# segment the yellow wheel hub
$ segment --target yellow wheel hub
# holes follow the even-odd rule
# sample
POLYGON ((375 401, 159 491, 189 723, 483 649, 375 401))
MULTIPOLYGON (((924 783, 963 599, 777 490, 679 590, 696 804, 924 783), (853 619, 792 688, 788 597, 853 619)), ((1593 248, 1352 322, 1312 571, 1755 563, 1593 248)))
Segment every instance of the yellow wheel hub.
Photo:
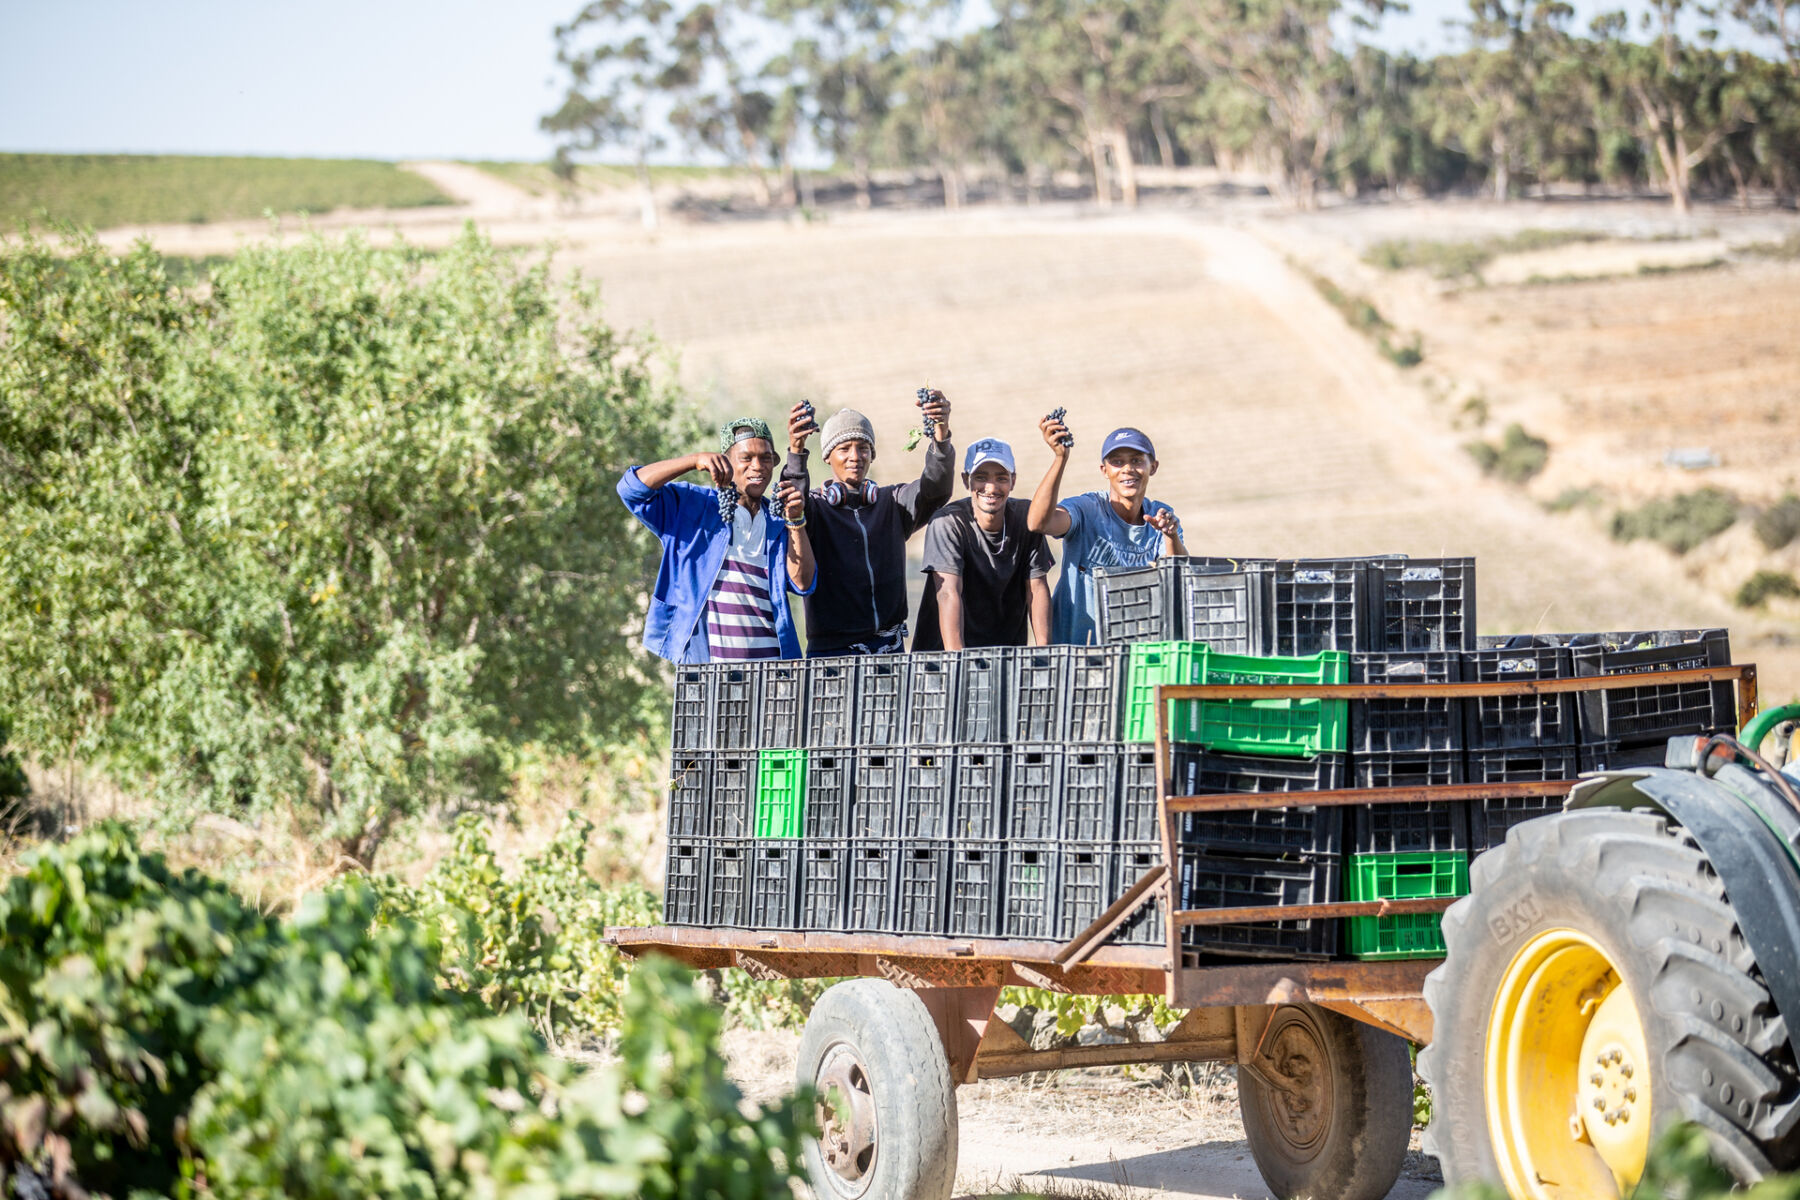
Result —
POLYGON ((1519 950, 1503 976, 1489 1020, 1485 1062, 1487 1119, 1503 1183, 1511 1196, 1535 1200, 1625 1195, 1642 1174, 1650 1137, 1650 1062, 1636 1005, 1607 956, 1590 937, 1569 928, 1540 933, 1519 950))

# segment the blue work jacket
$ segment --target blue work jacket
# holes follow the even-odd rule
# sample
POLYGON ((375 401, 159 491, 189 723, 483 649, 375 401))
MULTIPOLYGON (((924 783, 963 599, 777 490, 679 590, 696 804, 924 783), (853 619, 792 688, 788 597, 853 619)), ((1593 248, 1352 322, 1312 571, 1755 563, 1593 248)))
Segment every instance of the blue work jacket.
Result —
MULTIPOLYGON (((717 490, 675 480, 658 489, 642 484, 635 464, 622 475, 616 490, 629 511, 660 540, 663 552, 645 623, 644 649, 671 662, 709 662, 707 657, 690 653, 704 616, 704 609, 724 560, 729 541, 729 529, 718 510, 717 490)), ((788 603, 788 594, 807 595, 817 583, 817 571, 810 587, 794 589, 786 570, 787 525, 773 520, 765 521, 774 620, 783 658, 800 658, 801 648, 788 603)))

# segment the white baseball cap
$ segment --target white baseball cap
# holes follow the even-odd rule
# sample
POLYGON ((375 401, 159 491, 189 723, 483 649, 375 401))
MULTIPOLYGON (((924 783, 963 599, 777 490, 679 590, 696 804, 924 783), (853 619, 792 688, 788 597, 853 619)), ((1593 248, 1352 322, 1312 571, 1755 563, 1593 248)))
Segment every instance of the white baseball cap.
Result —
POLYGON ((979 466, 986 462, 993 462, 1002 466, 1010 473, 1017 473, 1013 453, 1009 445, 997 439, 985 438, 976 441, 969 446, 965 454, 964 473, 971 473, 979 466))

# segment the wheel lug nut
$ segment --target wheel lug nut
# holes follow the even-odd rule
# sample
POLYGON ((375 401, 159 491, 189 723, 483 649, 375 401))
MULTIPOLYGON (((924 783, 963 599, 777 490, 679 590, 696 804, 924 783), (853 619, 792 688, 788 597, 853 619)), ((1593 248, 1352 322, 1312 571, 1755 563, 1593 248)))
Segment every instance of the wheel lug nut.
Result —
POLYGON ((1590 1083, 1597 1087, 1602 1085, 1604 1081, 1604 1076, 1599 1072, 1594 1072, 1590 1077, 1590 1083))
POLYGON ((1627 1102, 1635 1101, 1637 1097, 1635 1088, 1629 1087, 1624 1090, 1623 1099, 1627 1102))
POLYGON ((1620 1069, 1623 1076, 1628 1079, 1634 1075, 1634 1068, 1631 1063, 1627 1062, 1622 1065, 1620 1069))
POLYGON ((1606 1108, 1606 1103, 1604 1097, 1596 1096, 1593 1101, 1593 1107, 1598 1110, 1604 1113, 1606 1108))

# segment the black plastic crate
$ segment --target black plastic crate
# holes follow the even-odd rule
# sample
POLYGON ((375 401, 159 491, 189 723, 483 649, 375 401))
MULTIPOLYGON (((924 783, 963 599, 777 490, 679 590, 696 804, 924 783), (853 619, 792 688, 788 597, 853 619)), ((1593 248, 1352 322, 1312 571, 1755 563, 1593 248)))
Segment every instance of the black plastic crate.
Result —
POLYGON ((710 672, 706 664, 680 664, 674 668, 674 697, 671 723, 672 749, 676 751, 711 749, 712 729, 710 702, 710 672))
POLYGON ((1066 647, 1051 648, 1064 659, 1061 676, 1065 702, 1060 730, 1051 737, 1077 742, 1102 742, 1119 738, 1121 701, 1129 648, 1124 646, 1066 647))
POLYGON ((1117 897, 1113 890, 1114 853, 1110 842, 1064 842, 1059 851, 1060 863, 1058 874, 1058 937, 1066 942, 1091 925, 1117 897))
POLYGON ((1062 756, 1061 815, 1057 822, 1058 840, 1082 842, 1105 842, 1116 838, 1121 759, 1121 747, 1115 743, 1076 743, 1064 746, 1062 756))
POLYGON ((1578 748, 1580 770, 1584 772, 1618 770, 1641 767, 1663 767, 1666 761, 1668 739, 1659 739, 1639 745, 1622 745, 1612 742, 1585 744, 1578 748))
MULTIPOLYGON (((1461 751, 1465 742, 1464 704, 1452 698, 1395 698, 1375 700, 1354 700, 1349 703, 1349 749, 1354 753, 1374 752, 1461 751)), ((1354 684, 1391 685, 1455 684, 1462 681, 1462 658, 1455 652, 1384 652, 1351 654, 1349 681, 1354 684)))
POLYGON ((1057 936, 1057 847, 1051 842, 1015 841, 1008 845, 1004 857, 1004 884, 1002 897, 1001 937, 1053 941, 1057 936))
POLYGON ((899 843, 892 840, 857 840, 850 844, 844 930, 854 932, 891 932, 895 892, 899 874, 899 843))
POLYGON ((704 905, 706 893, 705 880, 709 848, 704 840, 670 839, 665 865, 663 921, 671 925, 702 925, 707 917, 704 905))
POLYGON ((690 752, 676 751, 673 757, 669 790, 667 833, 672 838, 709 836, 708 805, 711 780, 711 756, 704 752, 690 752))
POLYGON ((1140 641, 1178 640, 1183 638, 1180 593, 1182 559, 1163 558, 1144 568, 1102 568, 1095 572, 1101 642, 1108 644, 1118 644, 1140 641))
POLYGON ((1218 652, 1245 655, 1268 654, 1273 640, 1269 625, 1270 572, 1265 569, 1219 572, 1188 560, 1182 573, 1185 639, 1204 643, 1218 652))
POLYGON ((704 907, 706 924, 717 927, 749 927, 750 921, 751 843, 746 839, 712 840, 708 847, 704 907))
POLYGON ((1476 612, 1476 575, 1474 558, 1448 558, 1377 562, 1372 568, 1371 597, 1372 612, 1370 648, 1389 652, 1450 651, 1475 648, 1476 612))
POLYGON ((859 839, 899 837, 906 760, 901 749, 860 748, 855 750, 850 799, 848 830, 851 837, 859 839))
POLYGON ((908 745, 945 745, 955 742, 960 672, 959 651, 914 652, 904 656, 908 676, 904 691, 906 710, 904 724, 904 739, 908 745))
POLYGON ((1158 825, 1156 762, 1154 748, 1126 744, 1122 749, 1122 766, 1120 791, 1119 840, 1123 842, 1155 842, 1160 840, 1161 832, 1158 825))
POLYGON ((905 838, 943 839, 949 837, 951 803, 957 754, 954 746, 912 747, 897 752, 903 763, 903 778, 898 836, 905 838))
POLYGON ((1459 750, 1393 753, 1381 751, 1353 753, 1350 757, 1350 787, 1361 788, 1447 786, 1464 782, 1465 760, 1463 753, 1459 750))
POLYGON ((710 708, 713 731, 712 748, 719 750, 752 750, 756 748, 759 725, 760 664, 742 663, 713 663, 706 668, 710 674, 711 696, 710 708))
POLYGON ((759 746, 767 748, 801 748, 807 745, 807 691, 808 673, 805 661, 776 659, 759 662, 755 667, 761 674, 761 691, 758 714, 759 746))
MULTIPOLYGON (((1271 858, 1200 853, 1182 850, 1178 892, 1183 910, 1302 905, 1337 902, 1341 886, 1341 860, 1337 855, 1302 858, 1271 858)), ((1330 958, 1337 952, 1339 937, 1337 920, 1302 919, 1250 924, 1191 926, 1183 930, 1183 954, 1267 957, 1330 958)))
POLYGON ((906 699, 909 671, 908 659, 905 655, 889 654, 860 657, 856 661, 856 744, 860 746, 900 746, 905 736, 906 699))
POLYGON ((840 839, 850 837, 850 816, 857 757, 850 749, 816 748, 807 752, 806 788, 802 825, 803 834, 808 839, 840 839))
MULTIPOLYGON (((1563 694, 1474 697, 1465 702, 1465 744, 1469 752, 1507 748, 1574 745, 1578 740, 1574 696, 1563 694)), ((1568 649, 1550 646, 1526 645, 1522 646, 1484 648, 1462 653, 1464 682, 1522 682, 1571 678, 1572 664, 1568 649)))
POLYGON ((1440 802, 1359 805, 1350 809, 1351 853, 1356 854, 1381 854, 1468 851, 1470 843, 1469 802, 1440 802))
POLYGON ((1565 798, 1559 797, 1517 797, 1501 799, 1485 799, 1472 802, 1470 815, 1472 850, 1477 854, 1503 844, 1509 829, 1526 821, 1561 812, 1565 798))
MULTIPOLYGON (((1625 689, 1579 693, 1577 697, 1582 742, 1629 746, 1664 742, 1672 736, 1734 730, 1737 724, 1733 685, 1728 681, 1643 686, 1625 689)), ((1729 638, 1723 628, 1575 635, 1569 639, 1569 651, 1577 678, 1651 671, 1686 670, 1728 665, 1730 660, 1729 638)))
POLYGON ((798 906, 802 859, 801 846, 797 841, 770 842, 757 840, 750 846, 750 924, 755 929, 786 930, 798 928, 798 906))
POLYGON ((1369 618, 1373 568, 1367 560, 1284 560, 1270 565, 1269 627, 1272 632, 1271 653, 1280 656, 1304 656, 1328 650, 1352 651, 1369 649, 1369 618))
POLYGON ((1579 772, 1579 757, 1577 747, 1570 745, 1469 751, 1466 757, 1467 783, 1528 782, 1570 779, 1576 778, 1579 772))
POLYGON ((1003 872, 1005 845, 998 841, 956 841, 951 849, 947 923, 945 932, 949 935, 982 938, 998 936, 1001 931, 1001 899, 1004 881, 1003 872))
POLYGON ((951 804, 949 834, 952 838, 985 841, 998 839, 1004 836, 1003 816, 1006 787, 1007 748, 997 745, 976 744, 960 746, 955 752, 955 771, 951 804))
MULTIPOLYGON (((1161 865, 1164 860, 1161 844, 1156 842, 1124 842, 1113 847, 1115 899, 1122 897, 1143 875, 1161 865)), ((1165 943, 1164 905, 1160 900, 1152 899, 1134 913, 1114 934, 1113 942, 1138 945, 1161 945, 1165 943)))
POLYGON ((851 843, 840 839, 802 842, 799 848, 801 860, 797 925, 800 929, 835 931, 845 928, 845 908, 850 870, 851 843))
POLYGON ((893 932, 902 934, 939 935, 945 932, 950 878, 951 844, 945 841, 907 840, 897 844, 898 870, 893 932))
POLYGON ((1011 654, 1007 693, 1012 713, 1010 740, 1016 743, 1057 741, 1067 736, 1061 725, 1065 715, 1064 680, 1066 657, 1063 647, 1016 647, 1011 654))
POLYGON ((1006 835, 1009 839, 1048 840, 1059 837, 1060 799, 1062 780, 1062 746, 1045 743, 1025 743, 1009 747, 1007 771, 1007 798, 1004 811, 1006 835))
POLYGON ((1007 684, 1011 671, 1011 649, 1006 647, 967 649, 959 653, 959 697, 956 715, 955 740, 966 743, 1004 743, 1008 737, 1013 718, 1007 706, 1007 684))
POLYGON ((847 657, 808 659, 803 664, 806 674, 807 724, 804 745, 809 747, 857 745, 856 707, 856 659, 847 657))
MULTIPOLYGON (((1233 853, 1264 854, 1340 854, 1342 846, 1342 808, 1309 806, 1177 814, 1177 836, 1183 845, 1233 853)), ((1345 774, 1345 754, 1322 754, 1310 760, 1220 754, 1194 746, 1178 744, 1173 747, 1174 794, 1304 792, 1341 789, 1345 774)))
POLYGON ((754 799, 758 763, 755 751, 715 751, 712 755, 710 778, 711 799, 708 808, 708 833, 715 838, 747 838, 753 835, 754 799))

